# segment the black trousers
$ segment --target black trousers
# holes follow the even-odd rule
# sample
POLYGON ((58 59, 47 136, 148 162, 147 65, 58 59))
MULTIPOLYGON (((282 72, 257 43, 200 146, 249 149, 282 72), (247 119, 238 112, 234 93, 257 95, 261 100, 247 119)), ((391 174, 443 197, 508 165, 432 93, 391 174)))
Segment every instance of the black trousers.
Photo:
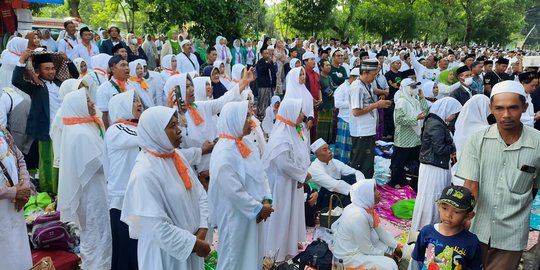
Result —
POLYGON ((110 216, 112 239, 112 270, 123 270, 138 269, 137 251, 137 247, 138 241, 129 237, 129 226, 120 220, 121 211, 117 209, 110 209, 110 216))
POLYGON ((394 103, 392 103, 391 107, 387 108, 388 109, 383 109, 384 111, 384 121, 383 136, 393 136, 394 134, 394 130, 395 128, 393 115, 394 113, 394 103))
POLYGON ((364 137, 351 137, 352 141, 352 146, 350 158, 351 167, 361 171, 367 179, 372 179, 374 174, 375 142, 375 136, 368 136, 364 137))
MULTIPOLYGON (((345 207, 351 203, 350 197, 349 193, 348 195, 344 195, 339 193, 332 192, 323 187, 319 190, 319 193, 317 201, 317 208, 320 210, 329 207, 330 201, 330 197, 334 194, 338 196, 343 204, 343 207, 345 207)), ((356 176, 355 174, 352 174, 348 175, 342 176, 341 180, 342 180, 352 185, 357 182, 356 181, 356 176)), ((338 205, 339 207, 338 202, 334 201, 333 204, 333 208, 338 205)))
POLYGON ((393 186, 398 185, 403 186, 407 184, 405 173, 406 173, 404 168, 409 162, 414 160, 417 161, 419 160, 419 154, 421 146, 418 146, 410 148, 406 148, 398 147, 394 146, 394 150, 391 159, 391 163, 390 167, 391 171, 391 178, 389 183, 388 181, 388 185, 393 186))

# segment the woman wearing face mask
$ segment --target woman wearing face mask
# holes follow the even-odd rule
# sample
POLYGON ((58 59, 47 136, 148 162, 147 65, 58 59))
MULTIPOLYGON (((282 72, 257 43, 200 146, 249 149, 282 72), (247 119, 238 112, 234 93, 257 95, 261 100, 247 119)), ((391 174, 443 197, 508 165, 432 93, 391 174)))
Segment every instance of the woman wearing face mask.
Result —
POLYGON ((388 185, 401 187, 409 184, 414 189, 416 189, 416 183, 408 183, 405 179, 405 171, 404 167, 412 160, 418 161, 421 142, 421 131, 424 119, 428 110, 428 106, 423 94, 417 88, 420 83, 407 78, 401 82, 400 97, 396 104, 394 112, 395 133, 394 136, 394 151, 392 155, 391 170, 391 179, 388 185))
POLYGON ((445 187, 450 185, 451 178, 450 165, 450 161, 451 155, 455 153, 456 148, 448 124, 454 120, 462 107, 460 103, 454 98, 447 97, 436 101, 430 108, 430 112, 425 120, 422 135, 422 143, 420 151, 420 164, 418 182, 418 191, 412 221, 411 231, 418 231, 426 225, 441 222, 435 202, 440 196, 440 194, 445 187))
POLYGON ((148 60, 147 56, 144 51, 142 47, 141 47, 137 38, 134 34, 130 33, 131 34, 128 34, 126 38, 128 42, 128 47, 126 48, 128 53, 128 62, 131 62, 138 59, 143 59, 146 61, 148 60))

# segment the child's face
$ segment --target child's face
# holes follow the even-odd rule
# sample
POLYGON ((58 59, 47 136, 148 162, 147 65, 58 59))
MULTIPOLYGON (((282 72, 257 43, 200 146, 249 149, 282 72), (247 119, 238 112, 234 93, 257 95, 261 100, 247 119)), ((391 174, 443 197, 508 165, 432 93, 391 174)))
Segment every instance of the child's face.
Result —
POLYGON ((464 225, 466 220, 469 219, 471 213, 467 212, 467 210, 463 210, 455 208, 445 203, 438 203, 438 209, 441 220, 441 224, 449 228, 456 228, 464 225))

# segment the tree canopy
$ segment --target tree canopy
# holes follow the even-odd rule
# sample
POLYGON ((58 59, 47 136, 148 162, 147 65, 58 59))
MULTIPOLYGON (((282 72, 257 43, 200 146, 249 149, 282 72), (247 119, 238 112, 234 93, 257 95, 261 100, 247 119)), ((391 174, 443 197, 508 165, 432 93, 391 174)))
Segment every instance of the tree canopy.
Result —
POLYGON ((119 25, 124 29, 138 34, 147 33, 164 33, 173 28, 186 30, 193 36, 211 38, 221 35, 231 38, 242 37, 254 37, 263 32, 274 36, 291 37, 298 35, 308 37, 313 35, 326 38, 333 37, 362 42, 372 41, 411 40, 430 42, 460 44, 479 43, 493 45, 502 45, 517 41, 525 35, 524 30, 533 27, 525 22, 525 15, 535 6, 540 6, 540 0, 345 0, 284 0, 268 5, 262 0, 103 0, 68 0, 64 6, 47 6, 36 9, 43 17, 59 17, 79 15, 82 21, 94 27, 105 27, 112 24, 119 25))

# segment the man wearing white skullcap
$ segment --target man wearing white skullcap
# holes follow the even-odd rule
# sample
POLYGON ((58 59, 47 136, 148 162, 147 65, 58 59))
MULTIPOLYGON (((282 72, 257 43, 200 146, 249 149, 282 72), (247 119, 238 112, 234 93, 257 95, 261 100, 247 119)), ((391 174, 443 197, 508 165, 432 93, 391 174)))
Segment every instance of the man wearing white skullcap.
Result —
POLYGON ((479 131, 467 141, 461 154, 456 176, 465 180, 464 186, 472 191, 478 203, 476 207, 476 214, 470 229, 481 241, 484 269, 517 269, 523 251, 527 245, 529 228, 530 210, 533 198, 532 189, 540 187, 540 132, 521 123, 520 118, 527 109, 526 96, 523 86, 519 82, 513 81, 503 81, 496 84, 491 91, 491 102, 490 109, 495 118, 497 123, 484 130, 479 131))
POLYGON ((178 62, 177 69, 183 73, 187 73, 193 71, 199 71, 199 67, 200 67, 196 56, 193 54, 192 49, 192 44, 190 40, 186 39, 184 39, 181 43, 182 52, 179 53, 176 57, 176 58, 178 62))
POLYGON ((337 194, 342 200, 344 204, 350 203, 350 198, 348 197, 351 185, 365 178, 361 171, 356 170, 336 159, 333 159, 332 152, 328 144, 321 138, 318 138, 310 147, 311 150, 317 157, 311 164, 308 170, 312 177, 311 181, 319 188, 319 196, 317 202, 317 207, 321 209, 328 207, 331 194, 337 194))

